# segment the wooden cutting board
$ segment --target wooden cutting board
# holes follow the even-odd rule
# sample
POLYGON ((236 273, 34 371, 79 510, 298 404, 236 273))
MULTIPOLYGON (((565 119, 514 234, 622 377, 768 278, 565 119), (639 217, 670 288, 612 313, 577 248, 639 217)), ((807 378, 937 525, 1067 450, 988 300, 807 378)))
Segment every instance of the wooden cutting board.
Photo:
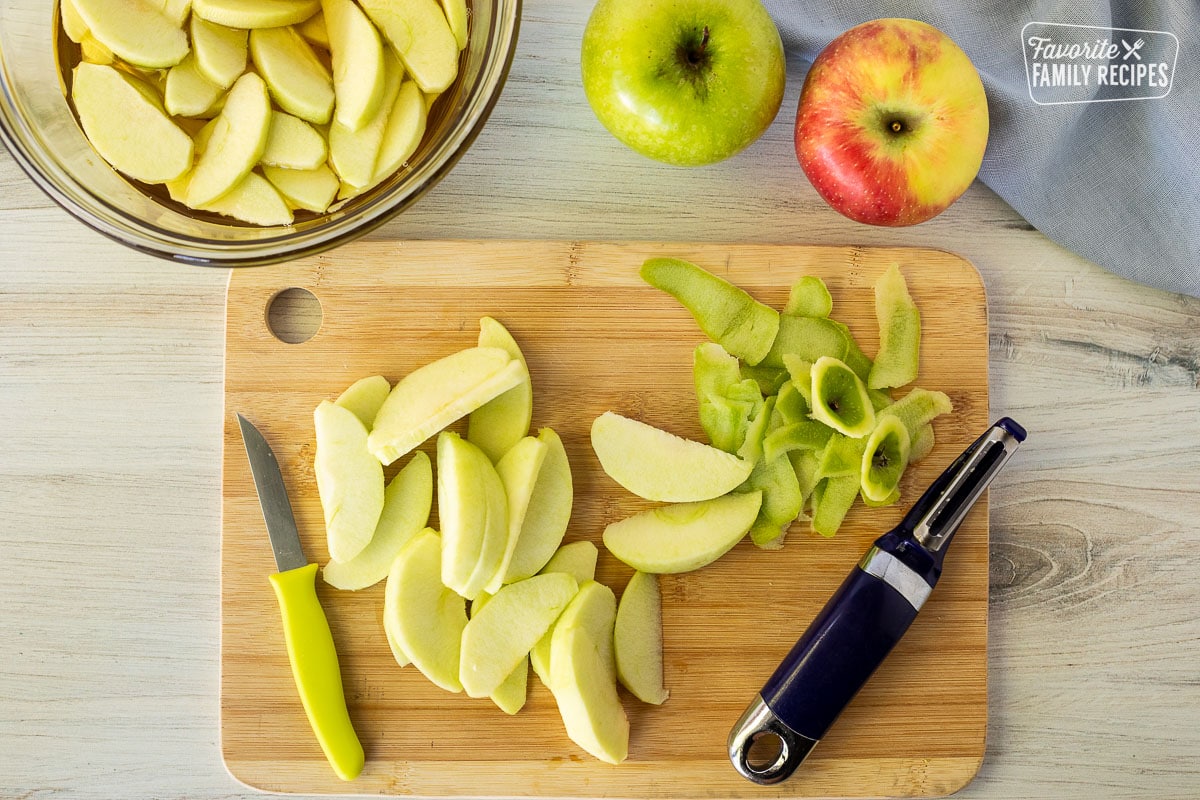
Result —
MULTIPOLYGON (((364 241, 297 263, 232 271, 227 300, 222 559, 221 736, 226 766, 243 783, 270 791, 484 797, 802 797, 941 796, 970 781, 984 756, 989 527, 986 498, 965 522, 946 561, 945 576, 908 634, 793 779, 770 788, 750 784, 736 774, 726 758, 726 736, 738 716, 871 541, 897 522, 909 502, 988 424, 987 302, 978 273, 958 256, 934 250, 747 245, 496 241, 395 243, 364 241), (567 739, 551 695, 532 675, 526 708, 511 718, 490 703, 437 689, 412 667, 396 667, 381 627, 383 585, 350 594, 317 583, 338 647, 349 706, 368 758, 362 777, 348 785, 335 779, 309 728, 290 675, 276 602, 266 576, 276 570, 235 418, 239 411, 258 426, 278 454, 307 557, 324 564, 328 557, 313 470, 312 409, 360 377, 378 373, 394 382, 422 364, 476 343, 479 316, 492 315, 511 330, 527 356, 534 386, 534 427, 551 426, 562 436, 575 473, 575 510, 566 541, 588 538, 599 544, 604 525, 648 506, 604 476, 587 440, 592 419, 610 408, 687 437, 702 439, 692 386, 692 349, 704 339, 691 317, 674 299, 641 283, 637 268, 654 254, 686 257, 742 286, 762 301, 782 308, 793 280, 808 273, 823 277, 835 298, 834 317, 848 324, 869 356, 878 348, 872 285, 889 263, 899 262, 924 318, 920 386, 950 394, 956 411, 936 422, 937 445, 928 458, 907 471, 900 505, 878 510, 856 504, 836 538, 822 539, 797 522, 781 551, 761 551, 745 540, 715 564, 690 574, 663 576, 665 680, 672 696, 662 707, 647 706, 621 691, 631 725, 630 759, 618 767, 597 762, 567 739), (309 290, 319 301, 323 320, 314 338, 299 345, 280 342, 266 324, 271 299, 290 286, 309 290)), ((597 578, 620 593, 632 571, 601 548, 597 578)))

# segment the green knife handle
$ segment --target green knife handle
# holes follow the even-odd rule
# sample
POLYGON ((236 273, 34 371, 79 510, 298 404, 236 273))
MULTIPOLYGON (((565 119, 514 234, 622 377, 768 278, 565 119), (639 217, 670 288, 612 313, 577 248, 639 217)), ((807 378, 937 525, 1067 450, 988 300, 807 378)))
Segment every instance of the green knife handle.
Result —
POLYGON ((336 651, 327 619, 315 591, 316 563, 269 575, 280 606, 286 643, 293 674, 305 711, 318 741, 335 772, 341 780, 351 781, 361 773, 364 763, 364 752, 349 718, 336 651))

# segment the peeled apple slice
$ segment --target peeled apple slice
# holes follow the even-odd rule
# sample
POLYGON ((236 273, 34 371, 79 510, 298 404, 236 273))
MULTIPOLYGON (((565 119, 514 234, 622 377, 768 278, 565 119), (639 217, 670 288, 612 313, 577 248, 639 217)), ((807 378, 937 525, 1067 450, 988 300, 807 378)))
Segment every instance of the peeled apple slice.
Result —
POLYGON ((438 510, 443 532, 443 555, 441 567, 441 581, 448 587, 469 600, 476 598, 495 573, 503 557, 507 539, 507 500, 504 487, 494 467, 481 450, 450 431, 442 431, 437 441, 438 510))
POLYGON ((90 34, 87 25, 80 15, 74 4, 74 0, 60 0, 59 8, 61 23, 65 32, 70 40, 76 43, 81 43, 84 37, 90 34))
POLYGON ((376 416, 392 387, 384 376, 376 375, 360 379, 351 384, 334 402, 338 405, 351 410, 363 423, 369 431, 372 427, 376 416))
POLYGON ((440 538, 436 532, 426 529, 406 545, 397 557, 388 574, 386 591, 394 591, 395 600, 390 626, 398 649, 433 683, 450 692, 462 692, 459 670, 462 633, 468 623, 464 599, 441 583, 440 572, 442 555, 440 538))
POLYGON ((529 670, 529 659, 527 655, 501 684, 488 697, 505 713, 511 715, 517 714, 526 702, 529 670))
POLYGON ((82 63, 73 72, 72 97, 84 132, 94 148, 114 168, 132 178, 150 183, 166 182, 180 177, 191 168, 194 148, 192 139, 169 118, 164 111, 130 82, 137 78, 126 77, 112 67, 82 63), (127 136, 130 129, 139 131, 138 137, 127 136), (121 115, 112 113, 115 108, 121 109, 121 115))
POLYGON ((540 574, 546 574, 554 572, 562 572, 572 575, 580 583, 594 579, 598 558, 598 550, 594 544, 587 540, 582 540, 563 545, 559 548, 542 569, 540 574))
POLYGON ((193 14, 190 23, 192 46, 197 67, 201 73, 211 81, 224 88, 229 88, 245 70, 248 53, 248 32, 243 29, 230 28, 207 21, 197 14, 193 14))
POLYGON ((523 376, 523 366, 500 348, 469 348, 414 370, 394 387, 378 413, 369 440, 370 451, 386 465, 418 446, 432 435, 519 383, 523 376))
POLYGON ((813 417, 849 437, 860 438, 868 434, 875 426, 875 413, 865 386, 849 367, 837 359, 826 356, 815 361, 811 370, 811 404, 813 417))
MULTIPOLYGON (((478 342, 479 347, 497 347, 509 353, 513 360, 519 362, 524 370, 522 380, 515 386, 472 412, 468 421, 468 440, 480 447, 494 462, 498 462, 505 453, 528 434, 532 413, 532 388, 525 359, 517 343, 505 327, 493 318, 486 316, 480 319, 480 331, 478 342)), ((403 87, 396 103, 397 109, 405 100, 405 89, 417 90, 415 84, 408 83, 403 87)))
POLYGON ((382 103, 385 84, 383 46, 377 29, 353 0, 322 0, 322 7, 332 60, 334 93, 336 98, 335 121, 353 131, 360 128, 378 112, 382 103))
POLYGON ((164 92, 164 103, 166 109, 171 115, 189 117, 204 115, 224 93, 223 87, 211 81, 199 71, 194 57, 190 54, 178 64, 170 69, 167 74, 164 92))
POLYGON ((197 208, 205 206, 231 190, 247 176, 260 159, 266 145, 271 115, 270 101, 266 85, 260 77, 253 73, 247 73, 238 79, 230 90, 223 109, 217 119, 203 154, 197 161, 187 188, 186 201, 188 205, 197 208))
POLYGON ((906 427, 895 416, 881 416, 877 425, 868 438, 861 463, 860 476, 861 489, 864 499, 876 502, 885 502, 898 488, 899 482, 909 462, 911 441, 906 427))
POLYGON ((338 178, 326 165, 322 164, 314 170, 298 170, 267 166, 263 166, 263 173, 289 204, 295 207, 319 213, 324 212, 332 202, 339 186, 338 178))
POLYGON ((290 225, 293 221, 293 214, 282 198, 269 181, 255 173, 249 173, 232 189, 214 200, 195 207, 199 209, 214 212, 260 226, 277 226, 290 225))
POLYGON ((383 509, 370 542, 357 556, 346 562, 331 561, 325 565, 322 574, 325 582, 338 589, 357 591, 373 585, 384 579, 400 550, 426 526, 432 505, 433 483, 431 461, 425 453, 418 451, 404 468, 394 477, 385 490, 383 509))
POLYGON ((314 471, 325 520, 329 552, 334 561, 349 562, 365 548, 373 536, 384 505, 385 491, 382 467, 366 449, 366 429, 352 411, 323 400, 314 412, 316 439, 314 471))
POLYGON ((291 27, 272 27, 252 30, 249 37, 249 49, 255 66, 269 87, 271 96, 283 110, 315 124, 325 124, 330 120, 335 100, 332 80, 324 65, 319 61, 308 43, 291 27))
POLYGON ((140 0, 73 0, 74 8, 92 36, 124 61, 136 66, 155 69, 171 67, 181 62, 189 51, 187 36, 180 26, 151 4, 140 0))
POLYGON ((450 29, 456 41, 459 50, 466 48, 468 33, 468 12, 465 0, 440 0, 450 29))
POLYGON ((388 118, 402 84, 403 69, 393 54, 389 51, 384 54, 385 70, 385 80, 382 100, 374 115, 357 129, 352 129, 335 120, 330 127, 329 134, 330 164, 344 182, 361 190, 369 187, 375 174, 375 168, 386 130, 388 118))
POLYGON ((663 651, 661 595, 657 575, 636 571, 622 594, 615 618, 614 637, 614 652, 618 679, 636 698, 658 706, 667 700, 669 693, 664 687, 663 674, 663 651))
POLYGON ((459 48, 445 15, 437 0, 362 0, 360 4, 394 49, 406 69, 424 93, 439 93, 448 88, 457 75, 459 48))
POLYGON ((920 314, 907 288, 906 282, 897 265, 893 263, 875 284, 875 304, 876 316, 879 324, 880 348, 869 374, 868 386, 873 389, 904 386, 916 379, 918 372, 920 337, 920 314))
POLYGON ((310 18, 320 10, 320 0, 193 0, 192 13, 208 21, 232 28, 248 29, 281 27, 300 23, 310 18))
POLYGON ((604 544, 615 557, 637 570, 652 573, 681 573, 698 569, 715 561, 735 546, 751 527, 758 515, 763 499, 761 491, 725 495, 708 501, 670 505, 649 510, 608 525, 603 534, 604 544))
POLYGON ((402 168, 415 152, 425 133, 428 119, 426 102, 418 86, 412 81, 404 81, 390 111, 377 158, 371 185, 378 184, 402 168))
POLYGON ((739 485, 749 476, 754 464, 702 443, 681 438, 641 422, 607 411, 595 420, 591 429, 591 443, 605 472, 624 488, 645 499, 667 502, 682 502, 706 500, 723 495, 739 485))
POLYGON ((330 46, 328 29, 322 11, 314 15, 297 26, 297 30, 308 42, 328 50, 330 46))
POLYGON ((484 588, 485 592, 494 593, 500 589, 519 540, 530 503, 547 450, 545 442, 533 437, 525 437, 510 449, 496 465, 496 470, 504 486, 508 503, 506 544, 499 566, 484 588))
POLYGON ((264 165, 296 170, 314 170, 324 165, 327 155, 327 146, 324 137, 311 125, 297 117, 283 112, 276 111, 272 113, 266 146, 259 162, 264 165))

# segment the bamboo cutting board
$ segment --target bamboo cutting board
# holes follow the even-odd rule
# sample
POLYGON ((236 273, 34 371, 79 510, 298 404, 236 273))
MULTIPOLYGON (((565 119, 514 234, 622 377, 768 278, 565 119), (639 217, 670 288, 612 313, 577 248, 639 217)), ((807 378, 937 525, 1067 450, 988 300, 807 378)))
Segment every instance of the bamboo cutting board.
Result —
POLYGON ((229 772, 250 786, 273 791, 483 797, 509 796, 666 798, 939 796, 955 791, 973 778, 985 751, 988 564, 987 501, 983 499, 956 537, 943 579, 909 633, 791 781, 771 787, 753 786, 735 774, 726 756, 726 736, 741 712, 871 541, 898 521, 908 504, 988 423, 986 300, 980 278, 969 262, 934 250, 694 244, 472 241, 468 242, 358 242, 327 255, 279 266, 232 271, 227 299, 222 558, 221 739, 229 772), (715 564, 693 573, 662 577, 665 675, 671 698, 661 707, 647 706, 621 691, 631 725, 630 758, 615 768, 591 758, 566 737, 551 694, 531 675, 527 706, 511 718, 490 703, 437 689, 412 667, 396 667, 381 626, 383 584, 352 594, 317 583, 338 647, 349 706, 368 759, 362 777, 348 785, 335 779, 309 728, 290 673, 276 603, 266 576, 276 569, 235 420, 239 411, 261 429, 279 458, 307 556, 323 564, 328 558, 313 470, 312 409, 359 378, 379 372, 394 382, 414 368, 476 342, 479 316, 492 315, 510 328, 529 361, 534 388, 534 429, 550 425, 562 436, 574 471, 575 507, 566 542, 589 537, 602 548, 597 578, 619 594, 632 571, 603 551, 599 535, 606 524, 648 506, 604 476, 587 440, 592 419, 610 409, 701 441, 691 377, 692 349, 704 339, 689 314, 672 298, 640 282, 641 261, 655 254, 688 258, 738 284, 769 305, 783 307, 791 283, 804 273, 824 277, 834 298, 834 317, 848 324, 869 356, 878 348, 872 284, 888 263, 899 262, 923 316, 920 386, 949 393, 956 411, 936 422, 937 447, 905 476, 899 505, 879 510, 856 504, 838 535, 826 541, 797 522, 780 552, 761 551, 745 540, 715 564), (309 290, 319 302, 323 321, 312 340, 285 344, 268 328, 268 305, 290 286, 309 290))

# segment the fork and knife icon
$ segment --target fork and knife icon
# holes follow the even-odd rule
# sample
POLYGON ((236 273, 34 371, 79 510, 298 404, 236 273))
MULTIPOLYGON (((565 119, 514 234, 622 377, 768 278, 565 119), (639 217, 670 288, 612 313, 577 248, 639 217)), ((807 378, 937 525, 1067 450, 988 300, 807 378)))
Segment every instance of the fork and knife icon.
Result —
POLYGON ((1141 49, 1145 44, 1144 39, 1139 38, 1131 45, 1123 39, 1121 39, 1121 45, 1125 48, 1125 52, 1123 56, 1123 60, 1127 60, 1132 56, 1141 62, 1142 56, 1137 51, 1141 49))

